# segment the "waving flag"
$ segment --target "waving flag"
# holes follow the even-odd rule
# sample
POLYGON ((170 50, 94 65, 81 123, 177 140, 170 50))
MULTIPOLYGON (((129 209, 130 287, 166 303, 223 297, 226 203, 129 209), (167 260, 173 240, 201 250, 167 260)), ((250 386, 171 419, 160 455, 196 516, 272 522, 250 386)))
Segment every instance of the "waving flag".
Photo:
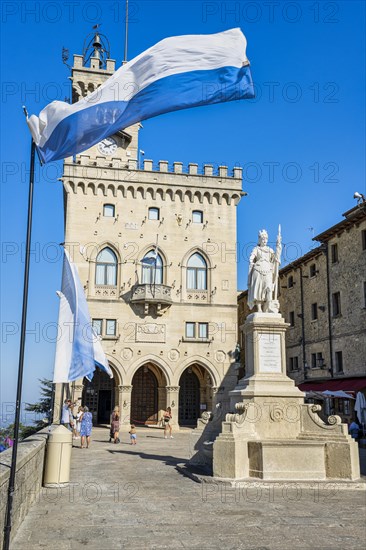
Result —
POLYGON ((143 258, 140 261, 141 264, 149 266, 153 266, 156 265, 158 256, 158 246, 156 245, 154 250, 149 253, 143 258))
POLYGON ((254 97, 254 91, 248 60, 246 56, 246 38, 238 27, 221 33, 210 35, 189 35, 166 38, 121 67, 94 92, 71 105, 64 102, 54 101, 44 108, 38 116, 32 115, 27 121, 34 140, 44 162, 60 159, 82 152, 110 135, 135 123, 164 113, 198 106, 254 97))
POLYGON ((60 298, 59 321, 59 337, 57 342, 53 383, 60 383, 73 381, 85 377, 92 379, 96 364, 112 378, 113 374, 109 366, 98 337, 92 328, 88 307, 84 292, 76 267, 71 261, 65 249, 64 256, 62 283, 62 290, 58 294, 60 298))

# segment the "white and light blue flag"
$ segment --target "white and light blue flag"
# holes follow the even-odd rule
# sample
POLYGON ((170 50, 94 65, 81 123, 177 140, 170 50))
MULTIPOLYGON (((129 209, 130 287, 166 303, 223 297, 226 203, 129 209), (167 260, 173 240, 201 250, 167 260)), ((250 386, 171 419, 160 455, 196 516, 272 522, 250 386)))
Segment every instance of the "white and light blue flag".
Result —
POLYGON ((93 330, 85 294, 76 267, 70 259, 68 252, 64 249, 64 256, 62 280, 62 290, 58 294, 60 298, 59 319, 58 324, 59 328, 56 352, 53 383, 65 383, 86 377, 91 381, 96 365, 103 370, 112 378, 113 374, 110 368, 99 339, 93 330))
POLYGON ((141 264, 148 266, 156 266, 157 262, 158 254, 158 246, 156 245, 154 250, 153 250, 144 256, 140 261, 141 264))
POLYGON ((188 35, 166 38, 122 66, 94 92, 71 105, 65 102, 53 101, 40 112, 39 117, 32 115, 27 121, 36 145, 44 162, 65 158, 84 151, 105 138, 133 124, 167 112, 211 104, 254 97, 254 89, 248 60, 246 56, 246 39, 239 27, 223 32, 210 35, 188 35))

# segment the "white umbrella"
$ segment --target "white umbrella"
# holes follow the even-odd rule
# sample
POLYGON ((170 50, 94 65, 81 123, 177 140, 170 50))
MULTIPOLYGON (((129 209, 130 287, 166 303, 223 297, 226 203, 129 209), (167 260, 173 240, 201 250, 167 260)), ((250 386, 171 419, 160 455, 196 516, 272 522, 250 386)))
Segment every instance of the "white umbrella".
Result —
POLYGON ((363 426, 366 422, 365 423, 366 410, 366 400, 364 395, 362 392, 358 392, 356 398, 354 409, 357 415, 359 421, 363 426))
POLYGON ((328 397, 339 398, 349 399, 353 399, 355 398, 342 390, 333 391, 327 390, 326 389, 323 393, 322 391, 323 395, 324 395, 328 397))

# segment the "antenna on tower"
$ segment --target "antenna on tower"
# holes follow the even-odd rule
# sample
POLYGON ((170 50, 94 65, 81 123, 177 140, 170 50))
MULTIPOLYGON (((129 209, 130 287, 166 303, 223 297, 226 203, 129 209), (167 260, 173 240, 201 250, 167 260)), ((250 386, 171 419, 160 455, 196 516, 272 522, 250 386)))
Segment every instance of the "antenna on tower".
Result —
POLYGON ((70 66, 67 62, 69 58, 69 49, 64 47, 62 49, 62 60, 63 64, 65 64, 71 71, 71 64, 70 66))
POLYGON ((126 0, 125 9, 125 35, 124 54, 123 65, 127 63, 128 45, 128 27, 129 19, 128 21, 129 13, 129 0, 126 0))

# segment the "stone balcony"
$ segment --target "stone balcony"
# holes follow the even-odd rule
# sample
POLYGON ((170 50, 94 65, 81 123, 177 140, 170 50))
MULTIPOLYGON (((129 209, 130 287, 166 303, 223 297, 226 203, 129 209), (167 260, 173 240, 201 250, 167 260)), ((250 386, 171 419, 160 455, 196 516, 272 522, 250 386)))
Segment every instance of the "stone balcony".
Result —
POLYGON ((163 284, 138 284, 133 287, 130 302, 133 304, 142 304, 144 307, 144 313, 148 314, 150 305, 155 305, 158 313, 172 304, 171 287, 163 284))

